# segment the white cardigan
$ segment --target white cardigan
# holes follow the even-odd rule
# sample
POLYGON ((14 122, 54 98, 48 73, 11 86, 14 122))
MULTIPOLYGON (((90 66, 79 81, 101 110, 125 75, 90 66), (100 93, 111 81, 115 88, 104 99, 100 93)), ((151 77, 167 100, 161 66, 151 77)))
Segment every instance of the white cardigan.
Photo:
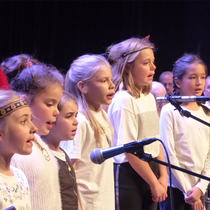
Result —
POLYGON ((47 145, 42 141, 38 135, 36 135, 36 139, 43 148, 45 148, 50 156, 50 160, 48 161, 45 159, 41 151, 34 142, 33 145, 33 150, 31 154, 26 156, 15 154, 12 159, 11 164, 12 165, 22 170, 26 176, 29 184, 31 199, 32 210, 62 210, 61 203, 61 199, 59 182, 58 171, 59 170, 57 160, 51 152, 47 145))

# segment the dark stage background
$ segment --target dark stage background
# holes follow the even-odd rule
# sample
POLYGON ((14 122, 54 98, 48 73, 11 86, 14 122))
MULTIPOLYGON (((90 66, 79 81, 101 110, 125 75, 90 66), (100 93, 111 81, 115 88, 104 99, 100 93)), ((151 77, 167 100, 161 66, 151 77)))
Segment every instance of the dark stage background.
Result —
POLYGON ((210 2, 206 1, 101 1, 103 2, 95 1, 0 1, 0 61, 7 57, 21 53, 33 54, 38 59, 44 62, 53 64, 64 73, 68 70, 72 61, 79 56, 86 53, 103 53, 110 44, 115 43, 134 36, 144 37, 149 34, 151 35, 150 40, 155 43, 158 50, 155 54, 157 68, 155 78, 156 81, 162 71, 172 70, 173 62, 185 52, 194 53, 198 53, 210 69, 210 2))

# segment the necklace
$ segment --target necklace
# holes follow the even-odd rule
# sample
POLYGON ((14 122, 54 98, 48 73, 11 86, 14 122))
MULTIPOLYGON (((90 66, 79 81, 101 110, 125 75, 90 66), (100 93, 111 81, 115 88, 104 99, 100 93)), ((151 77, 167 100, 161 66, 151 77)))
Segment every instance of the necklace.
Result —
POLYGON ((41 146, 38 142, 37 140, 33 140, 33 141, 41 151, 44 157, 47 161, 50 161, 50 158, 49 154, 46 149, 41 146))

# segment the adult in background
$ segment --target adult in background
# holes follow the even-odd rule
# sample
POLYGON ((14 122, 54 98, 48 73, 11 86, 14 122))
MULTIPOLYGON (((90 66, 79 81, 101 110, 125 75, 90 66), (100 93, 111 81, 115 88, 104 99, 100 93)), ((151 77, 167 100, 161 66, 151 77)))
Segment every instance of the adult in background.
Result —
MULTIPOLYGON (((166 93, 166 89, 165 88, 160 82, 154 81, 152 83, 152 88, 151 92, 155 98, 156 99, 156 97, 165 97, 166 93)), ((161 111, 162 107, 166 104, 162 102, 158 102, 156 101, 156 105, 159 116, 160 116, 161 111)))
POLYGON ((162 72, 159 78, 159 82, 163 84, 166 89, 166 92, 169 93, 173 93, 173 73, 170 71, 165 71, 163 72, 162 72))

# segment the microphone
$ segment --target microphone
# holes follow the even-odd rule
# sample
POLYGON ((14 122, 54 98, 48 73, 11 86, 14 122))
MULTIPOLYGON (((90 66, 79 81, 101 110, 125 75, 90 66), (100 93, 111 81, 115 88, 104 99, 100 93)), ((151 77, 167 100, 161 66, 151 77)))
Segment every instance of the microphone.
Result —
POLYGON ((97 148, 92 151, 90 155, 90 158, 92 162, 96 164, 100 164, 104 162, 107 159, 125 152, 129 153, 133 153, 142 150, 143 153, 143 146, 146 145, 150 144, 159 139, 155 138, 146 138, 146 139, 135 141, 123 145, 119 145, 117 146, 104 149, 97 148))
MULTIPOLYGON (((196 102, 209 101, 210 99, 210 97, 206 96, 170 96, 170 100, 171 99, 176 102, 196 102)), ((159 103, 168 103, 168 101, 167 97, 156 97, 156 102, 159 103)))

